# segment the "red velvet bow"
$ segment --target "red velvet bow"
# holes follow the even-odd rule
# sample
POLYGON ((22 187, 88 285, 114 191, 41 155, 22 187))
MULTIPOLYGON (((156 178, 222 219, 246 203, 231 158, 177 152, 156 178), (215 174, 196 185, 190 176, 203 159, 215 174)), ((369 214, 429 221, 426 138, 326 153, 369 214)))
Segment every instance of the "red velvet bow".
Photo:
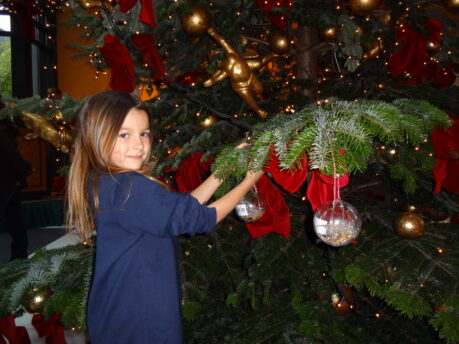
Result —
POLYGON ((188 156, 182 163, 177 170, 176 175, 176 181, 179 191, 184 193, 192 191, 202 183, 201 176, 210 170, 210 166, 214 159, 212 158, 204 162, 200 161, 204 153, 193 153, 188 156))
POLYGON ((281 186, 285 190, 290 193, 296 192, 306 179, 308 172, 308 163, 306 156, 302 161, 302 165, 300 169, 295 169, 291 171, 287 170, 281 170, 279 167, 279 161, 278 156, 271 152, 270 159, 264 169, 264 172, 271 173, 275 182, 281 186))
POLYGON ((440 36, 443 26, 439 20, 435 19, 428 19, 422 24, 429 30, 429 35, 425 36, 408 27, 401 26, 396 28, 396 40, 401 43, 401 48, 390 56, 388 59, 388 65, 389 71, 392 77, 396 77, 405 72, 409 73, 413 77, 408 83, 415 84, 420 84, 421 82, 420 76, 423 70, 428 55, 427 50, 427 40, 437 43, 440 38, 440 36))
POLYGON ((165 70, 163 62, 157 50, 153 44, 155 40, 153 34, 137 34, 139 35, 134 35, 131 39, 138 51, 142 54, 144 61, 150 65, 152 74, 155 80, 160 80, 164 79, 165 75, 165 70))
MULTIPOLYGON (((263 9, 264 13, 269 13, 273 8, 280 7, 285 7, 291 9, 293 6, 293 0, 257 0, 257 6, 263 9)), ((286 19, 284 15, 268 14, 267 16, 270 21, 282 30, 286 30, 286 23, 287 25, 286 19)))
MULTIPOLYGON (((153 0, 141 0, 141 9, 139 17, 139 20, 149 25, 153 29, 156 25, 155 17, 154 13, 153 4, 153 0)), ((137 0, 118 0, 121 12, 126 12, 130 10, 137 2, 137 0)))
POLYGON ((102 55, 107 63, 111 68, 111 79, 109 85, 111 89, 130 93, 134 90, 135 82, 134 63, 129 51, 117 37, 107 33, 104 37, 104 46, 100 48, 102 55))
POLYGON ((264 216, 255 222, 246 224, 249 234, 254 238, 260 237, 271 232, 277 233, 288 238, 290 234, 290 214, 289 209, 284 200, 279 189, 273 185, 267 176, 262 176, 256 185, 259 195, 265 202, 266 209, 264 216))
POLYGON ((452 126, 446 129, 438 128, 432 132, 432 138, 436 160, 436 165, 432 170, 435 186, 433 193, 439 193, 442 188, 452 193, 459 194, 459 116, 453 115, 449 116, 455 121, 452 126))
POLYGON ((57 314, 53 314, 48 321, 44 320, 44 315, 40 314, 34 314, 32 320, 32 324, 36 330, 40 337, 45 337, 45 344, 66 344, 64 329, 63 325, 59 322, 61 315, 57 314))
POLYGON ((10 314, 0 319, 0 344, 31 344, 29 336, 25 327, 21 326, 16 326, 13 314, 10 314), (7 343, 5 340, 6 337, 7 343))
MULTIPOLYGON (((312 207, 313 212, 322 204, 333 200, 333 185, 334 181, 333 177, 323 175, 321 171, 316 169, 312 170, 312 174, 311 179, 308 185, 307 192, 307 197, 312 207)), ((339 187, 341 188, 347 185, 349 181, 348 175, 344 174, 338 178, 337 183, 339 183, 339 187)))

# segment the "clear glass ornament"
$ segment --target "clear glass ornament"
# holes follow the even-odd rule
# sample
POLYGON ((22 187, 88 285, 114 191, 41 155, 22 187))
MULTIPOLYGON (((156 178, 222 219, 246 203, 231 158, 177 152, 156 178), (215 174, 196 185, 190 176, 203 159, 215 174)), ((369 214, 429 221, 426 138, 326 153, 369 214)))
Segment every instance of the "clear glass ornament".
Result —
POLYGON ((358 236, 361 228, 362 221, 356 209, 350 204, 341 200, 335 200, 321 205, 315 212, 313 221, 315 232, 318 238, 329 245, 337 247, 347 245, 358 236))
POLYGON ((265 214, 266 208, 264 200, 260 196, 256 188, 254 187, 246 194, 236 206, 235 210, 238 215, 243 221, 248 223, 257 221, 265 214))

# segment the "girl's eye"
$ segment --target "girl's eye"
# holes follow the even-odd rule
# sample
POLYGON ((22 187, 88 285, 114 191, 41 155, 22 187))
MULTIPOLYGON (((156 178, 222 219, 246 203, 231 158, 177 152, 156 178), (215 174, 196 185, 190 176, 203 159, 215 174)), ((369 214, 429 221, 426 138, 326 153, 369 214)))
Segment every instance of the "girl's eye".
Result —
POLYGON ((127 138, 128 136, 128 134, 127 133, 123 133, 118 135, 122 138, 127 138))
POLYGON ((142 135, 144 137, 146 137, 150 136, 150 132, 143 132, 142 135))

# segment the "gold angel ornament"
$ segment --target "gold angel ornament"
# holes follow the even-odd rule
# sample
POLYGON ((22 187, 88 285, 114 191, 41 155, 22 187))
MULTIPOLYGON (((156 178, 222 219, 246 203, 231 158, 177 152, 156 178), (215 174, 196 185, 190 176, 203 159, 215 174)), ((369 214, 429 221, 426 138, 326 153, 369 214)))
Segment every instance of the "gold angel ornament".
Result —
POLYGON ((263 57, 243 56, 236 51, 225 39, 216 32, 213 28, 209 27, 210 19, 210 14, 206 9, 196 6, 192 6, 192 13, 181 17, 182 26, 185 32, 191 35, 197 36, 207 32, 226 52, 227 58, 220 63, 219 67, 208 80, 204 81, 203 86, 208 87, 229 77, 232 88, 247 104, 256 113, 263 118, 267 117, 267 112, 259 106, 255 100, 255 97, 261 98, 263 88, 261 83, 255 74, 258 70, 273 58, 280 56, 280 52, 285 54, 288 50, 288 39, 282 43, 277 40, 275 45, 279 50, 273 50, 263 57))

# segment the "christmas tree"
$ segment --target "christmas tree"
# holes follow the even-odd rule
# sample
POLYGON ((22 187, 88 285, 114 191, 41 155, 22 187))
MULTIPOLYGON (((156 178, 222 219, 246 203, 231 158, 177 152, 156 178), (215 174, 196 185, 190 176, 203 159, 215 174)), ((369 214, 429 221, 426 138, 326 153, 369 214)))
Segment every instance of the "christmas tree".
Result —
MULTIPOLYGON (((72 8, 74 17, 68 21, 89 40, 81 55, 96 67, 97 73, 110 69, 110 88, 141 93, 157 119, 153 157, 156 176, 183 193, 194 189, 211 169, 218 169, 219 176, 226 178, 221 195, 250 169, 264 169, 267 173, 247 200, 209 235, 181 239, 182 302, 186 343, 416 343, 459 342, 458 247, 458 196, 457 177, 459 97, 455 74, 458 70, 458 2, 453 0, 435 2, 375 0, 327 1, 259 0, 231 1, 78 1, 55 3, 54 8, 72 8), (239 152, 233 149, 242 140, 250 145, 239 152)), ((46 294, 45 302, 31 311, 50 315, 62 313, 61 322, 67 327, 84 331, 86 298, 91 274, 91 247, 86 244, 54 251, 42 251, 27 262, 14 262, 0 267, 0 309, 3 315, 33 306, 36 293, 46 294)), ((11 99, 10 106, 0 112, 1 116, 24 116, 24 112, 37 114, 59 134, 53 144, 66 150, 71 134, 70 123, 83 103, 64 95, 63 99, 11 99)), ((46 11, 46 0, 35 5, 46 11)), ((15 3, 3 2, 13 8, 15 3)))

